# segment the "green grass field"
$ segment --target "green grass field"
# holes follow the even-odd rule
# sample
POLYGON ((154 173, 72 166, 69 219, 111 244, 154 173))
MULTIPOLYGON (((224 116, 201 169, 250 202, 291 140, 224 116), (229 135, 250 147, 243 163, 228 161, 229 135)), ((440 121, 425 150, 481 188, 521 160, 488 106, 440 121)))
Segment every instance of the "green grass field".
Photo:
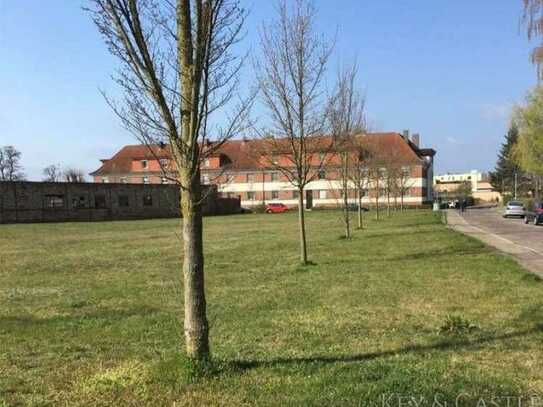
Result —
POLYGON ((179 220, 19 225, 0 225, 0 406, 129 406, 360 405, 399 405, 396 395, 423 397, 419 406, 430 406, 434 399, 468 405, 497 396, 504 407, 506 396, 528 397, 534 393, 543 394, 543 283, 520 268, 514 261, 491 250, 477 241, 448 230, 430 212, 414 211, 377 222, 370 221, 366 230, 356 232, 354 240, 344 241, 338 212, 308 213, 309 254, 316 266, 299 267, 296 213, 205 218, 207 292, 214 370, 200 380, 192 380, 181 352, 181 289, 179 220), (452 325, 451 332, 440 332, 450 315, 464 319, 452 325))

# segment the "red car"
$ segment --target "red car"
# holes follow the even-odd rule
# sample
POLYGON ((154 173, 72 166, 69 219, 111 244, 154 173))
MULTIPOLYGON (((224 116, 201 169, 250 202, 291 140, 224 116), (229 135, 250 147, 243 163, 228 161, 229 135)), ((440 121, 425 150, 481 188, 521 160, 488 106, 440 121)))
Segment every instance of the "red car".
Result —
POLYGON ((280 203, 271 203, 266 205, 266 213, 283 213, 287 211, 288 211, 288 207, 284 204, 280 203))

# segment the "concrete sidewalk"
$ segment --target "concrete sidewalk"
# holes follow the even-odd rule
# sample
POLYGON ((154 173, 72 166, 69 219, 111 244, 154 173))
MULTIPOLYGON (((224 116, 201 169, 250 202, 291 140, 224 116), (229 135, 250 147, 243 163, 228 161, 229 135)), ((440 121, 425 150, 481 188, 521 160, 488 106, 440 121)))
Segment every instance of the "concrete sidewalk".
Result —
POLYGON ((531 248, 514 242, 497 234, 471 224, 456 210, 447 210, 447 222, 449 227, 455 230, 478 239, 486 244, 514 257, 523 266, 528 270, 543 278, 543 253, 531 248))

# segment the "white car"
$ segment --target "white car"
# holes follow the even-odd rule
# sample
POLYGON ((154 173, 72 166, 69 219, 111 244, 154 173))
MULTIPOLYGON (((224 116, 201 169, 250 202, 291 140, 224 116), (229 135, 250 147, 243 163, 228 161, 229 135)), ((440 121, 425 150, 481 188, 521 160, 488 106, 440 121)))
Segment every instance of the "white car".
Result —
POLYGON ((518 201, 509 201, 506 206, 504 212, 503 217, 506 218, 511 216, 524 218, 526 214, 525 208, 523 203, 518 201))

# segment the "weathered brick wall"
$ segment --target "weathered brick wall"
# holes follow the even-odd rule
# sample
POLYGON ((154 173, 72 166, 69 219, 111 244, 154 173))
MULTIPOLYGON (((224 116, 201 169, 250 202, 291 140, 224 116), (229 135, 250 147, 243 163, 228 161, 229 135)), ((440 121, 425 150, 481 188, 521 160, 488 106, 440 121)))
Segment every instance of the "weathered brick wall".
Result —
MULTIPOLYGON (((0 223, 75 221, 89 221, 158 218, 179 217, 180 197, 179 187, 173 185, 113 184, 80 183, 0 182, 0 223)), ((239 201, 226 202, 218 198, 215 187, 207 187, 206 199, 203 204, 204 215, 240 213, 239 201)))

